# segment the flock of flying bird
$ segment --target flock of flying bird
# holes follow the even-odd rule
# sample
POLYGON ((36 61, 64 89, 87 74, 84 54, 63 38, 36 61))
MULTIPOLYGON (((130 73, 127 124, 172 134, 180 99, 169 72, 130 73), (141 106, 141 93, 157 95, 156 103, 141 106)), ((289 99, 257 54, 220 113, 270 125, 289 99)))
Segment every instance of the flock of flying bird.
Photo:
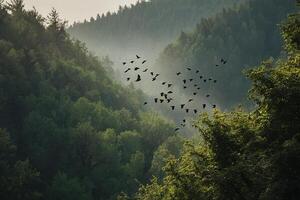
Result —
MULTIPOLYGON (((148 68, 144 66, 147 60, 140 61, 141 57, 138 55, 136 55, 136 59, 128 62, 122 62, 123 66, 127 67, 124 72, 125 76, 130 71, 136 72, 137 78, 133 79, 136 83, 142 81, 142 75, 140 74, 146 73, 150 71, 152 81, 157 81, 160 75, 159 73, 155 73, 148 68), (140 67, 133 66, 134 63, 139 63, 140 67)), ((171 104, 175 100, 174 96, 174 92, 172 90, 174 84, 170 82, 164 81, 159 84, 165 86, 166 91, 162 91, 159 96, 153 99, 154 103, 164 103, 171 104)), ((200 89, 200 84, 197 84, 197 80, 193 78, 183 78, 183 73, 177 71, 176 76, 182 78, 183 85, 183 89, 187 89, 188 85, 192 85, 196 90, 192 93, 195 97, 200 89)), ((188 108, 188 104, 192 103, 195 99, 191 98, 186 101, 186 102, 179 105, 169 105, 169 107, 173 112, 177 108, 187 113, 191 113, 196 114, 198 113, 199 109, 195 108, 188 108)), ((191 71, 195 71, 195 74, 199 76, 200 81, 206 83, 210 82, 216 84, 217 80, 210 78, 206 78, 202 75, 199 75, 200 70, 194 70, 188 66, 185 70, 191 71)), ((186 127, 186 119, 183 119, 179 127, 174 130, 176 131, 180 130, 180 127, 186 127)), ((221 58, 220 63, 215 65, 217 68, 221 65, 225 65, 227 62, 225 59, 221 58)), ((202 103, 202 109, 207 108, 208 104, 202 103)), ((129 81, 133 78, 127 76, 126 80, 129 81)), ((210 97, 210 94, 206 94, 205 97, 208 98, 210 97)), ((144 102, 145 107, 149 102, 144 102)), ((216 108, 215 103, 211 108, 216 108)))

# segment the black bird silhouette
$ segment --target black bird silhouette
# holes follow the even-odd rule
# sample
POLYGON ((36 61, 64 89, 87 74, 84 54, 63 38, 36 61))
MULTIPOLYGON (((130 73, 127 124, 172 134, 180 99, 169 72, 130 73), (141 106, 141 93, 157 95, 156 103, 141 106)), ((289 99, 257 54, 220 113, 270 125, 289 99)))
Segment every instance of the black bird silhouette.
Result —
POLYGON ((152 78, 152 81, 155 81, 156 79, 156 77, 152 78))
POLYGON ((208 93, 206 96, 207 98, 211 96, 209 95, 208 93))
POLYGON ((142 81, 141 80, 141 78, 139 74, 137 76, 136 82, 142 81))
POLYGON ((164 94, 165 99, 169 99, 168 98, 167 94, 164 94))
POLYGON ((187 68, 187 70, 191 71, 191 68, 187 68))
POLYGON ((162 92, 160 94, 162 98, 164 96, 164 92, 162 92))
POLYGON ((189 109, 186 109, 186 113, 189 113, 189 109))
POLYGON ((182 87, 185 89, 188 87, 186 86, 182 87))
POLYGON ((147 102, 144 102, 144 105, 147 105, 147 102))
POLYGON ((194 81, 192 80, 194 79, 189 79, 190 82, 194 81))
POLYGON ((211 79, 213 78, 209 78, 209 81, 213 80, 211 79))
POLYGON ((218 81, 216 80, 212 81, 215 83, 218 81))
POLYGON ((186 121, 187 120, 183 119, 183 123, 186 123, 186 121))
POLYGON ((206 105, 207 104, 203 104, 202 106, 204 110, 206 106, 206 105))
POLYGON ((123 65, 126 65, 126 62, 123 62, 123 65))
POLYGON ((181 123, 183 124, 179 124, 183 127, 185 127, 185 124, 181 123))
POLYGON ((193 100, 194 99, 189 99, 188 102, 192 102, 193 100))
POLYGON ((159 102, 158 101, 158 98, 154 98, 155 103, 159 102))
POLYGON ((199 85, 195 84, 194 83, 194 87, 197 87, 199 85))
POLYGON ((171 99, 167 99, 167 103, 170 103, 171 101, 171 99))
POLYGON ((127 73, 130 69, 131 71, 131 68, 129 68, 123 73, 127 73))
POLYGON ((172 85, 173 84, 168 84, 168 88, 170 88, 172 85))
POLYGON ((156 78, 161 74, 156 74, 155 77, 156 78))
POLYGON ((130 81, 130 78, 128 76, 127 81, 130 81))
POLYGON ((186 84, 186 80, 184 78, 183 83, 186 84))
POLYGON ((135 66, 134 71, 136 71, 141 68, 138 67, 136 67, 135 66))
POLYGON ((204 78, 202 77, 204 76, 200 76, 200 79, 204 78))
POLYGON ((197 90, 200 90, 202 88, 198 87, 197 90))
POLYGON ((160 99, 160 103, 163 103, 164 101, 164 99, 160 99))
POLYGON ((174 110, 175 108, 175 106, 171 106, 171 109, 174 110))
POLYGON ((162 82, 162 85, 165 85, 166 83, 167 82, 162 82))
POLYGON ((193 95, 197 95, 196 91, 195 93, 194 91, 193 95))
POLYGON ((148 67, 147 69, 143 70, 143 72, 147 72, 148 71, 148 67))
POLYGON ((130 63, 134 63, 134 61, 130 61, 130 63))
POLYGON ((213 105, 213 108, 216 108, 216 105, 213 105))
POLYGON ((166 92, 169 94, 173 94, 173 92, 171 91, 166 92))
POLYGON ((154 72, 150 72, 150 73, 153 77, 154 73, 154 72))
POLYGON ((228 61, 224 60, 223 64, 226 64, 227 62, 228 61))
POLYGON ((201 71, 197 70, 196 69, 196 73, 199 73, 201 71))
POLYGON ((136 58, 138 59, 142 58, 140 56, 136 55, 136 58))
POLYGON ((202 81, 206 82, 208 80, 205 79, 202 81))
POLYGON ((194 109, 194 113, 197 114, 198 110, 197 112, 197 109, 194 109))
POLYGON ((146 63, 146 60, 143 60, 142 64, 146 63))
POLYGON ((180 128, 176 128, 175 131, 175 132, 179 130, 180 130, 180 128))
POLYGON ((181 104, 181 109, 183 109, 185 105, 186 104, 181 104))
POLYGON ((181 73, 182 72, 177 72, 176 74, 178 77, 181 73))

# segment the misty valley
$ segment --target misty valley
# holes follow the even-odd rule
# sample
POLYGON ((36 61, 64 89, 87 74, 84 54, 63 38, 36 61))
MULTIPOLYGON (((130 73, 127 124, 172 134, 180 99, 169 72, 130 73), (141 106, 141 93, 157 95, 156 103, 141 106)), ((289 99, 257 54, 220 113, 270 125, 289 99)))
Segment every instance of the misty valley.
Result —
MULTIPOLYGON (((119 6, 117 10, 92 16, 87 20, 68 23, 54 6, 47 15, 42 15, 37 8, 28 9, 26 0, 0 0, 0 200, 258 200, 298 200, 300 196, 300 19, 298 0, 140 0, 131 5, 119 6)), ((105 4, 103 0, 97 5, 105 4)))

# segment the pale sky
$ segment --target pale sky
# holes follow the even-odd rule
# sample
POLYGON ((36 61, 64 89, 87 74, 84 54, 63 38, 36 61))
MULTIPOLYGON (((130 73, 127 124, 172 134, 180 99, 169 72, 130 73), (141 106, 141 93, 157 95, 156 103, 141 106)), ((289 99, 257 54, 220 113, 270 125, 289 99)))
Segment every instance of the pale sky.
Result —
POLYGON ((138 0, 24 0, 26 9, 30 9, 34 6, 40 14, 42 14, 45 18, 50 11, 52 7, 56 8, 59 13, 63 19, 65 19, 71 23, 75 21, 82 21, 85 19, 89 20, 91 16, 95 17, 98 14, 106 13, 108 11, 114 11, 118 10, 119 5, 125 6, 125 4, 130 5, 131 3, 134 4, 138 0))

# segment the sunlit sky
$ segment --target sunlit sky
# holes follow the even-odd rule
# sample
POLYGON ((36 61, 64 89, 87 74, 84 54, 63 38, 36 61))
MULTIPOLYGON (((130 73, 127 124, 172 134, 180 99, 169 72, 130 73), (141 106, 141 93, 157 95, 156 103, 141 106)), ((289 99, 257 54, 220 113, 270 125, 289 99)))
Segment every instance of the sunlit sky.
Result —
POLYGON ((127 5, 134 4, 138 0, 24 0, 26 9, 30 9, 34 6, 43 16, 47 16, 50 11, 52 7, 56 8, 60 14, 62 18, 66 19, 69 23, 73 23, 75 21, 82 21, 85 19, 89 20, 91 16, 95 17, 98 13, 100 14, 105 13, 108 11, 114 11, 118 10, 119 5, 127 5))

